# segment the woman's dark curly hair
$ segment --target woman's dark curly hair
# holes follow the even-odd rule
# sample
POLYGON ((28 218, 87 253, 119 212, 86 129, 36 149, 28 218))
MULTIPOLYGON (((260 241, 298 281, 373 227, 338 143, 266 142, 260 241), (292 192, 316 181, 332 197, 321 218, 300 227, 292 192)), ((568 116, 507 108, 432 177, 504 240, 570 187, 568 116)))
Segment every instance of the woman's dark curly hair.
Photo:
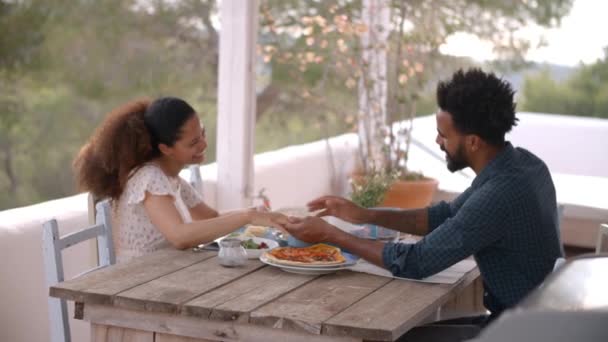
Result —
POLYGON ((497 77, 492 73, 486 73, 479 69, 473 68, 465 72, 460 70, 455 73, 450 80, 439 83, 436 91, 438 105, 441 110, 450 113, 455 127, 461 132, 467 134, 476 134, 488 143, 497 146, 504 144, 505 134, 511 130, 517 123, 515 112, 516 105, 513 100, 514 92, 509 83, 497 77))
POLYGON ((196 114, 193 108, 183 100, 171 97, 163 97, 152 102, 147 99, 132 101, 110 112, 88 141, 81 149, 75 159, 73 164, 78 186, 80 190, 91 192, 96 198, 107 198, 118 199, 122 193, 132 171, 160 155, 158 147, 160 143, 172 146, 180 137, 181 128, 186 121, 196 114))

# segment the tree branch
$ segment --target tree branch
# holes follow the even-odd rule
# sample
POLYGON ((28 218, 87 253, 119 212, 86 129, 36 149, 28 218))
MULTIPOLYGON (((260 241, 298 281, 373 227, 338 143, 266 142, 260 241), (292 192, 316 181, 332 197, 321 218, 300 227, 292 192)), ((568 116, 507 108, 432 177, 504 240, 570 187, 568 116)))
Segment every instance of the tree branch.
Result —
POLYGON ((14 171, 12 153, 10 142, 6 142, 1 145, 4 156, 2 165, 9 181, 9 192, 12 196, 16 195, 18 181, 16 175, 14 171))

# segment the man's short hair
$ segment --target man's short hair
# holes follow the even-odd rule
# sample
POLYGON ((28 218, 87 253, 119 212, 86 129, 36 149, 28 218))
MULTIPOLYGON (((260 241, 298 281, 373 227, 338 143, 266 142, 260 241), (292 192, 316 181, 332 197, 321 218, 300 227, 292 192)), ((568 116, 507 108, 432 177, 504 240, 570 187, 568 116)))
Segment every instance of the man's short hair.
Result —
POLYGON ((515 112, 516 105, 513 100, 514 92, 510 84, 491 73, 486 73, 479 69, 474 68, 466 71, 458 70, 450 80, 439 82, 436 95, 439 108, 451 114, 454 125, 461 132, 465 134, 475 134, 479 136, 485 141, 493 145, 501 145, 504 141, 505 134, 511 130, 517 123, 515 112))

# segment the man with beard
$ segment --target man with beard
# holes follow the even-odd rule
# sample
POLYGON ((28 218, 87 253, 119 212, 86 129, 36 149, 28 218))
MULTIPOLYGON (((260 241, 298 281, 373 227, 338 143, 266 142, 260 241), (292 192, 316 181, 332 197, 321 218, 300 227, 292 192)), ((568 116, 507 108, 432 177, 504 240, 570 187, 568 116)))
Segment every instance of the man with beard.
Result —
POLYGON ((434 274, 472 255, 478 264, 484 283, 484 305, 492 314, 474 321, 482 326, 516 304, 533 289, 538 286, 551 271, 557 258, 561 255, 557 230, 557 210, 555 190, 549 170, 543 161, 525 149, 513 147, 504 137, 516 124, 514 92, 508 83, 478 69, 456 72, 449 81, 438 83, 437 98, 439 109, 436 115, 437 129, 436 142, 445 153, 448 169, 453 172, 469 167, 477 174, 471 186, 450 203, 442 202, 426 208, 410 210, 373 210, 362 208, 343 198, 332 196, 321 197, 309 203, 310 211, 321 210, 316 216, 302 219, 291 218, 282 224, 289 232, 301 240, 313 243, 328 242, 342 247, 373 263, 389 270, 396 276, 420 279, 434 274), (370 223, 407 233, 425 236, 415 244, 372 241, 355 237, 342 231, 322 220, 320 216, 335 216, 353 223, 370 223))

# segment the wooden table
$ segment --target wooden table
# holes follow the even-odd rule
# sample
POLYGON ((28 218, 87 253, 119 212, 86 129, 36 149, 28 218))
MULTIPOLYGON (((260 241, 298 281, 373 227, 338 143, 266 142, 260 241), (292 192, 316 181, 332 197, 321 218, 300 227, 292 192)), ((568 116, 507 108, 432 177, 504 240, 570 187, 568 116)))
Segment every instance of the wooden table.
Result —
POLYGON ((215 252, 197 252, 166 249, 144 256, 123 264, 118 264, 59 284, 50 288, 50 295, 76 302, 76 316, 91 322, 91 341, 142 341, 168 342, 233 340, 246 341, 352 341, 371 340, 392 341, 431 315, 444 303, 479 277, 479 271, 475 269, 467 274, 459 283, 451 285, 413 282, 347 271, 321 276, 291 274, 263 264, 257 260, 251 260, 242 268, 226 268, 219 265, 215 252))

